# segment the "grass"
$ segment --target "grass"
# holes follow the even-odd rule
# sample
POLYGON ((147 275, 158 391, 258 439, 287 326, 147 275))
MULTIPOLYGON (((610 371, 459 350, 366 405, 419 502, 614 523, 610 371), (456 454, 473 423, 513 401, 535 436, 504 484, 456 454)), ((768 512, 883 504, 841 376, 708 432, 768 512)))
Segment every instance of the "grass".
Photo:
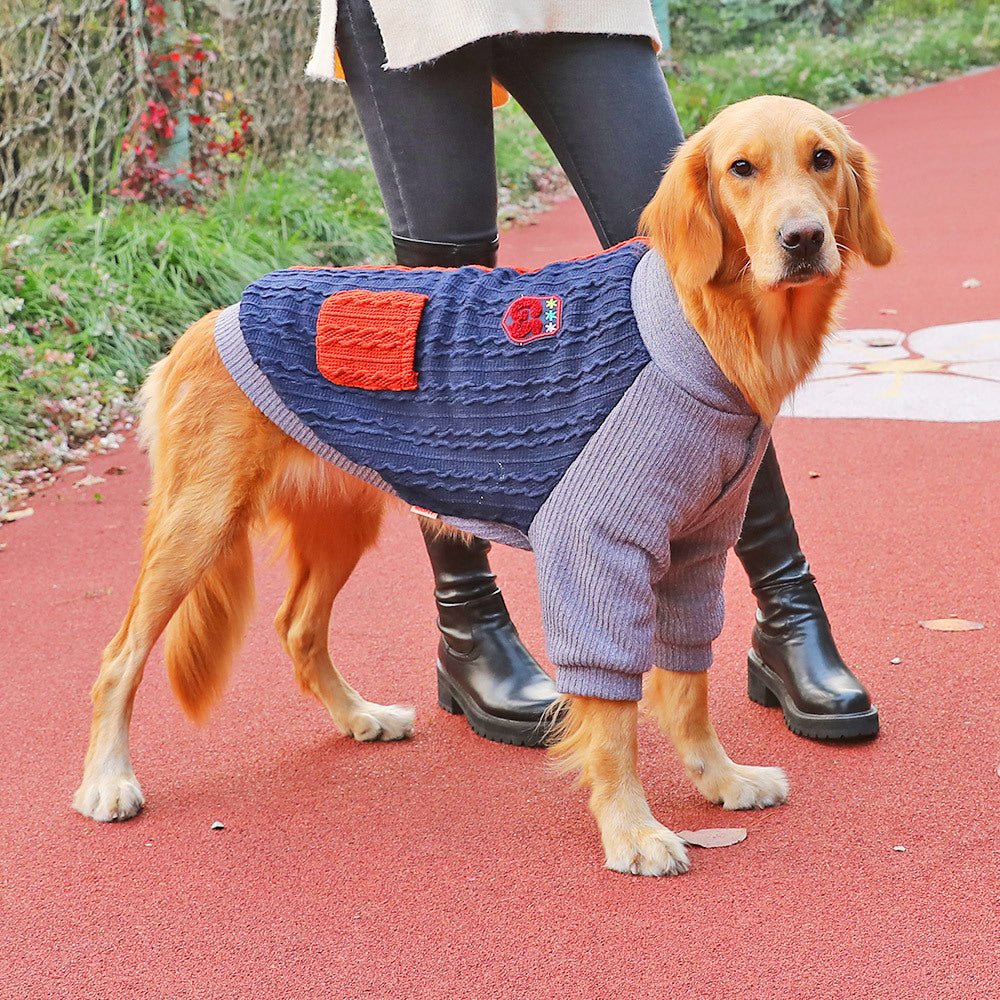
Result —
POLYGON ((96 213, 88 204, 26 222, 20 232, 4 238, 0 260, 0 491, 0 506, 26 494, 48 470, 81 456, 81 449, 111 447, 130 420, 126 399, 149 367, 189 323, 208 310, 237 300, 251 277, 288 265, 388 259, 390 246, 378 189, 355 150, 352 158, 287 164, 280 172, 251 168, 203 213, 171 208, 159 210, 140 204, 110 206, 96 213))
POLYGON ((903 3, 893 1, 879 5, 869 19, 844 36, 801 29, 779 31, 755 43, 718 52, 679 56, 669 85, 686 133, 702 126, 718 109, 739 100, 767 92, 803 98, 828 109, 900 92, 983 67, 1000 64, 1000 2, 920 0, 903 3))
MULTIPOLYGON (((98 212, 87 202, 31 220, 0 222, 0 518, 61 466, 92 450, 113 447, 131 424, 130 397, 148 367, 189 323, 207 310, 236 301, 247 283, 269 270, 294 264, 384 262, 392 256, 379 190, 360 144, 346 142, 335 156, 289 159, 276 171, 251 163, 223 194, 198 212, 111 203, 98 212)), ((786 93, 831 108, 907 89, 983 66, 1000 64, 1000 3, 977 0, 882 0, 863 22, 841 37, 806 28, 761 34, 750 44, 733 45, 702 23, 696 52, 673 51, 669 82, 685 131, 693 131, 725 104, 760 93, 786 93)), ((544 142, 519 109, 511 104, 497 114, 497 157, 503 222, 539 208, 565 185, 544 142)))

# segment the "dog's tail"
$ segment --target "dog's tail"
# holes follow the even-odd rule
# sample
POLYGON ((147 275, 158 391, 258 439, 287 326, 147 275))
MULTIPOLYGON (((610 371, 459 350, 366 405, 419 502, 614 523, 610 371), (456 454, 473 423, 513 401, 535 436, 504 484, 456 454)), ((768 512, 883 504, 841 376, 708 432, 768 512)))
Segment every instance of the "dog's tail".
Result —
POLYGON ((190 591, 168 625, 165 636, 165 662, 172 689, 186 714, 195 721, 202 722, 225 688, 231 668, 254 610, 255 594, 252 554, 248 529, 239 538, 232 540, 190 591))
POLYGON ((247 437, 248 431, 238 420, 249 404, 225 373, 214 345, 214 312, 194 323, 167 357, 154 366, 139 395, 143 411, 139 434, 153 465, 153 487, 147 531, 147 550, 155 546, 170 554, 163 561, 173 563, 175 576, 192 582, 165 630, 165 661, 171 686, 186 715, 201 722, 222 692, 254 607, 255 599, 250 535, 256 515, 254 504, 247 501, 247 490, 233 488, 229 465, 236 461, 228 441, 247 437), (198 454, 190 454, 185 442, 200 441, 198 454), (205 425, 210 413, 215 435, 205 435, 205 425))

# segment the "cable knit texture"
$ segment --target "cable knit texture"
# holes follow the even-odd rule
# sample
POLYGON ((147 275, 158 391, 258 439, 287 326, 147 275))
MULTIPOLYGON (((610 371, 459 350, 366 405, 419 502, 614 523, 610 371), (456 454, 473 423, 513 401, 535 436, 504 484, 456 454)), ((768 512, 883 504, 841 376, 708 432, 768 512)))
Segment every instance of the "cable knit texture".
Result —
MULTIPOLYGON (((359 465, 373 469, 406 501, 442 515, 507 524, 525 533, 538 508, 649 358, 631 309, 631 278, 647 244, 635 240, 611 251, 580 260, 555 263, 537 272, 471 267, 456 269, 356 268, 296 269, 274 272, 245 289, 238 318, 249 354, 283 402, 325 443, 359 465), (413 361, 418 386, 411 391, 370 390, 331 384, 317 363, 317 323, 331 298, 360 289, 367 295, 402 292, 426 297, 418 328, 413 361), (511 305, 523 299, 548 300, 556 295, 561 303, 558 331, 534 338, 515 340, 504 324, 511 305)), ((356 346, 356 316, 347 316, 340 334, 356 346)), ((335 334, 327 322, 322 332, 326 353, 335 334)))
POLYGON ((316 358, 319 372, 331 383, 365 389, 412 390, 417 389, 417 377, 413 368, 417 330, 427 296, 401 291, 373 292, 362 290, 336 292, 322 302, 316 324, 316 358))
POLYGON ((487 538, 534 548, 549 658, 557 667, 557 687, 565 693, 635 701, 641 694, 642 674, 652 665, 681 672, 706 670, 723 618, 722 582, 727 551, 738 537, 751 484, 768 441, 768 429, 722 373, 683 314, 660 255, 636 241, 591 259, 555 264, 529 275, 514 271, 361 269, 277 272, 248 289, 240 306, 225 310, 216 322, 216 343, 229 372, 266 416, 314 452, 374 485, 435 511, 452 510, 444 519, 487 538), (375 391, 331 385, 317 369, 313 341, 321 302, 361 283, 370 291, 412 290, 411 278, 427 296, 415 344, 416 391, 375 391), (501 328, 510 304, 530 295, 542 300, 542 315, 559 317, 556 332, 515 324, 511 334, 501 328), (558 294, 562 312, 544 300, 558 294))

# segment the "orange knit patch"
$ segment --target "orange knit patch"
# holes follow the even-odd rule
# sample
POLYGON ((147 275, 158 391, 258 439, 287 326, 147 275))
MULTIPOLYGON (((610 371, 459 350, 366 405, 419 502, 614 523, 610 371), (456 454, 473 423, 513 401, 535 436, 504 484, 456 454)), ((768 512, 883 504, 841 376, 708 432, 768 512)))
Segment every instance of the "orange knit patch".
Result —
POLYGON ((316 354, 318 369, 325 378, 335 384, 367 389, 412 390, 417 389, 417 374, 414 370, 416 334, 427 296, 403 291, 368 291, 359 289, 335 293, 324 300, 319 311, 316 333, 316 354))

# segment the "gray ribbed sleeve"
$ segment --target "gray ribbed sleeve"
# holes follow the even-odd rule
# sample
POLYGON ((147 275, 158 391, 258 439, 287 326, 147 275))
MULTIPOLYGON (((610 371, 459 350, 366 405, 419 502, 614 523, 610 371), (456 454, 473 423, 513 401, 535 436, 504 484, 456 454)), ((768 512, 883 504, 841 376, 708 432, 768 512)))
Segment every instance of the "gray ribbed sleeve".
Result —
POLYGON ((641 263, 633 285, 633 300, 643 336, 653 358, 547 499, 528 531, 536 556, 548 655, 557 668, 557 685, 561 692, 621 700, 637 700, 641 694, 641 676, 653 664, 670 670, 701 671, 711 664, 711 644, 721 629, 723 614, 722 583, 727 550, 738 538, 750 485, 766 445, 767 429, 717 367, 697 335, 684 320, 658 258, 651 252, 641 263))

